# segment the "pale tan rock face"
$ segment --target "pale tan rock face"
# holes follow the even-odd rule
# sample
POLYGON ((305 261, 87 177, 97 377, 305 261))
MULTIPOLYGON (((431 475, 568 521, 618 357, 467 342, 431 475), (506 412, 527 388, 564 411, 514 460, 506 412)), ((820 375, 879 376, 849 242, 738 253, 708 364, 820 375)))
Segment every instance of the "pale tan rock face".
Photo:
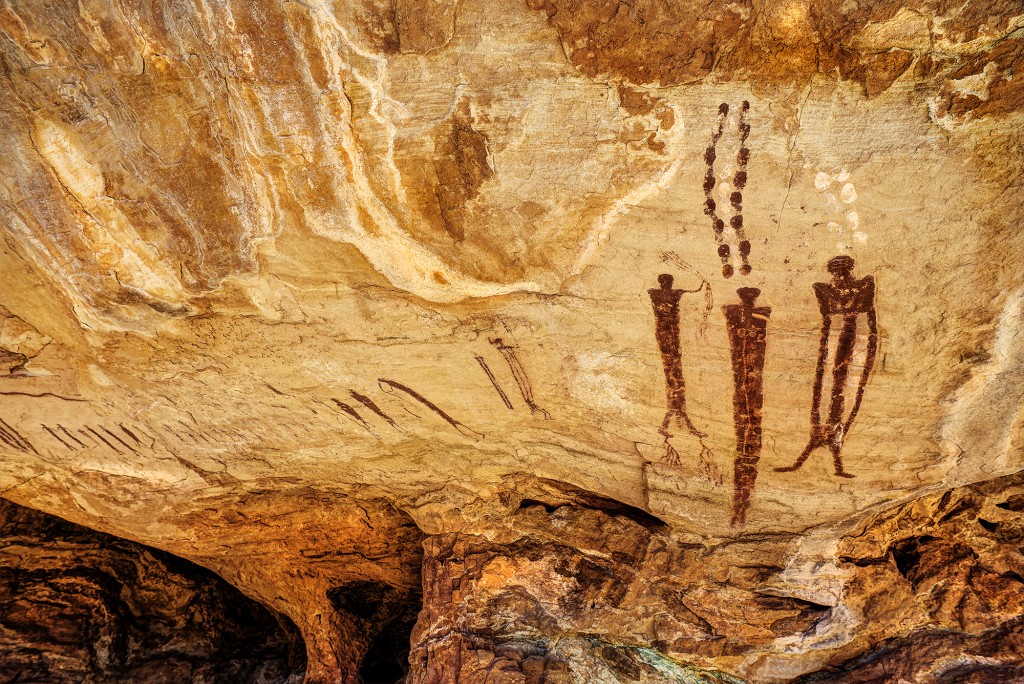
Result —
MULTIPOLYGON (((964 637, 943 653, 990 643, 1014 615, 978 605, 1017 606, 1021 556, 1012 531, 922 531, 943 523, 942 493, 993 481, 990 508, 1022 465, 1021 145, 1024 6, 1017 3, 727 3, 433 0, 333 2, 80 3, 9 2, 0 7, 0 450, 0 490, 7 499, 190 558, 295 622, 306 638, 309 681, 355 681, 367 644, 353 636, 362 625, 330 598, 340 586, 424 587, 425 606, 414 636, 410 681, 485 681, 482 672, 507 672, 503 681, 664 681, 673 676, 785 682, 845 662, 914 631, 948 627, 964 637), (904 558, 929 556, 962 562, 966 579, 910 569, 904 558), (936 599, 930 581, 975 587, 969 610, 936 599)), ((928 668, 906 672, 907 681, 940 681, 928 668)))

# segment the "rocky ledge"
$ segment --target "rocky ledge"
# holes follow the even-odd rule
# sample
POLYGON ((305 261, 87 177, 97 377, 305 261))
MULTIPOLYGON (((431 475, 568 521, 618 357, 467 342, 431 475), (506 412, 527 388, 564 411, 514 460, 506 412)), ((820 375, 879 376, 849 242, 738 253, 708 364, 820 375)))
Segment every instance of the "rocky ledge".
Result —
POLYGON ((256 0, 137 2, 20 0, 0 3, 0 489, 4 501, 0 672, 8 681, 499 682, 1018 682, 1021 675, 1024 344, 1023 205, 1024 6, 1015 1, 891 0, 256 0))

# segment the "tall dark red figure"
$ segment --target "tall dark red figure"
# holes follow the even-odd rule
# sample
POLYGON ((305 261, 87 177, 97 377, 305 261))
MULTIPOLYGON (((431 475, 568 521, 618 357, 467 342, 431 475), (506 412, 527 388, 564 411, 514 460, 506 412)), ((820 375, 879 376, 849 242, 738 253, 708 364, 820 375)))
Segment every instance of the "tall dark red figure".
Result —
POLYGON ((729 334, 734 382, 734 421, 737 439, 734 467, 734 498, 731 525, 743 525, 757 475, 757 466, 762 446, 763 373, 765 360, 767 322, 771 312, 771 307, 756 307, 755 302, 761 291, 756 288, 740 288, 737 292, 742 303, 723 307, 729 334))
POLYGON ((817 283, 813 285, 822 317, 818 360, 812 398, 811 423, 811 435, 808 445, 792 466, 775 469, 781 472, 795 471, 800 468, 814 450, 826 446, 833 456, 835 474, 840 477, 850 478, 855 477, 844 469, 841 457, 843 443, 860 408, 865 390, 877 353, 878 341, 877 320, 875 306, 875 281, 871 275, 858 280, 853 277, 854 260, 847 256, 836 256, 828 262, 827 269, 832 276, 832 283, 817 283), (847 382, 856 344, 858 329, 863 318, 866 324, 868 336, 865 360, 851 409, 846 414, 847 396, 847 382), (825 369, 830 355, 830 334, 833 320, 842 325, 834 351, 831 392, 826 417, 822 419, 822 399, 825 369))
POLYGON ((693 436, 702 437, 707 436, 695 427, 686 412, 686 391, 681 359, 679 316, 679 302, 682 295, 687 292, 699 292, 700 288, 696 290, 682 290, 672 288, 674 280, 670 274, 662 274, 658 276, 659 288, 648 290, 651 299, 656 321, 655 333, 663 363, 666 380, 667 409, 660 431, 667 438, 671 436, 670 427, 673 422, 681 423, 693 436))

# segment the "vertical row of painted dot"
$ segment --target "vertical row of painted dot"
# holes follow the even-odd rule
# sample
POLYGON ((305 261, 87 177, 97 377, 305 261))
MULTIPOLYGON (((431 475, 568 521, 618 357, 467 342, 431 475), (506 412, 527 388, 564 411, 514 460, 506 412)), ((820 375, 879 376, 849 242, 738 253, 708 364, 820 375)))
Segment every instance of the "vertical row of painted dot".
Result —
POLYGON ((844 167, 836 176, 822 171, 817 173, 814 182, 816 188, 821 194, 830 213, 838 220, 840 215, 845 221, 845 227, 836 220, 827 221, 827 228, 837 239, 836 247, 841 252, 851 252, 855 243, 865 243, 869 237, 861 229, 860 218, 856 208, 857 192, 848 172, 844 167))
POLYGON ((731 234, 727 236, 724 221, 719 215, 718 205, 713 195, 718 186, 715 170, 718 144, 723 134, 729 113, 729 104, 722 103, 719 108, 717 124, 704 156, 707 169, 703 186, 705 197, 705 214, 711 218, 719 256, 722 262, 723 277, 730 278, 734 272, 732 246, 736 244, 741 262, 740 273, 747 276, 752 270, 749 263, 750 243, 745 234, 742 209, 743 201, 742 193, 747 181, 747 167, 750 155, 750 151, 746 144, 751 129, 746 120, 746 115, 749 110, 749 102, 743 101, 740 109, 737 126, 740 139, 740 145, 736 155, 735 170, 729 194, 729 183, 722 183, 722 191, 728 194, 732 210, 730 220, 731 234))

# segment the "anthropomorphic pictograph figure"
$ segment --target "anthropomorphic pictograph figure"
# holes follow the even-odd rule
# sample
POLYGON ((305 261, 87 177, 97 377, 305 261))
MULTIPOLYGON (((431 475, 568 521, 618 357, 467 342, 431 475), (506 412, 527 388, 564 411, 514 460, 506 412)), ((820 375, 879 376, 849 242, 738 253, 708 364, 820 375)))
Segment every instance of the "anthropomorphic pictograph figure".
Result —
POLYGON ((669 274, 662 274, 657 277, 660 287, 648 290, 655 315, 655 333, 663 363, 666 380, 667 409, 660 431, 667 438, 671 436, 670 428, 673 422, 683 425, 693 436, 702 437, 707 436, 695 427, 686 411, 686 391, 682 368, 679 319, 679 302, 682 295, 689 292, 699 292, 704 286, 694 290, 673 289, 673 276, 669 274))
POLYGON ((811 435, 808 445, 792 466, 775 469, 781 472, 794 471, 801 467, 812 452, 819 447, 827 447, 832 453, 836 476, 850 478, 855 477, 844 469, 841 457, 843 443, 860 408, 867 383, 877 354, 878 338, 875 304, 875 281, 871 275, 857 280, 853 275, 854 260, 847 256, 836 256, 828 262, 827 269, 832 276, 831 283, 814 283, 814 288, 822 317, 819 353, 812 397, 811 422, 811 435), (851 407, 847 413, 847 383, 859 332, 863 324, 867 329, 867 344, 865 360, 851 407), (828 407, 821 406, 825 372, 830 356, 832 361, 832 382, 828 407), (834 351, 830 349, 830 335, 833 321, 841 325, 834 351), (827 412, 822 420, 823 407, 827 412))
POLYGON ((734 420, 737 438, 734 468, 734 497, 732 525, 743 525, 757 475, 757 466, 762 446, 763 373, 765 358, 767 322, 771 312, 771 307, 756 307, 755 302, 761 291, 756 288, 740 288, 737 292, 742 303, 723 307, 729 335, 734 381, 734 420))
POLYGON ((532 413, 540 413, 546 419, 550 419, 550 413, 538 405, 533 394, 532 385, 525 369, 516 352, 516 346, 506 343, 503 338, 489 338, 490 343, 500 352, 505 359, 519 388, 522 397, 532 413))

